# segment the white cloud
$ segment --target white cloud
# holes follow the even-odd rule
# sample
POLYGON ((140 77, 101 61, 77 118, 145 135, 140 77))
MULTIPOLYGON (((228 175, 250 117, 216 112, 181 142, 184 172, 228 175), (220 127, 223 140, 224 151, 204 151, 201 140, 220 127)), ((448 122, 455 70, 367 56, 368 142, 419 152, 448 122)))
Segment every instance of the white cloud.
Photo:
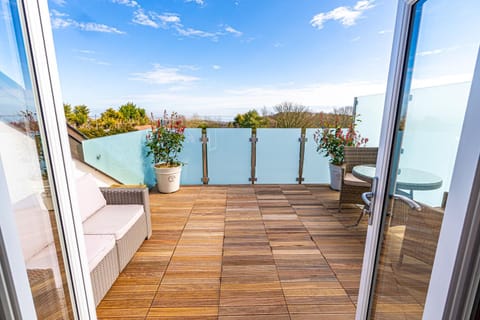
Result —
POLYGON ((100 32, 109 33, 123 34, 126 32, 121 31, 114 27, 109 26, 104 24, 90 23, 79 23, 78 26, 79 29, 86 31, 100 32))
POLYGON ((92 57, 84 56, 77 56, 78 59, 84 61, 99 65, 103 65, 107 66, 108 65, 112 65, 108 62, 102 61, 92 57))
POLYGON ((220 70, 221 68, 222 67, 218 65, 214 65, 211 67, 215 70, 220 70))
POLYGON ((193 2, 199 5, 203 5, 205 4, 204 0, 185 0, 185 2, 190 3, 188 2, 193 2))
POLYGON ((112 0, 113 3, 115 3, 123 5, 130 7, 139 7, 139 5, 137 1, 131 0, 112 0))
POLYGON ((227 25, 225 28, 225 31, 232 34, 236 36, 242 36, 243 34, 243 33, 237 30, 232 27, 227 25))
POLYGON ((134 12, 134 16, 132 22, 140 25, 147 26, 155 28, 157 28, 160 26, 154 21, 146 14, 145 13, 143 9, 139 9, 134 12))
POLYGON ((50 1, 59 6, 64 6, 66 3, 66 1, 64 0, 52 0, 50 1))
POLYGON ((51 19, 52 28, 57 29, 63 29, 71 27, 79 29, 85 31, 95 32, 110 33, 123 34, 126 33, 114 27, 103 24, 94 23, 92 22, 79 22, 69 18, 67 14, 59 12, 53 9, 51 12, 52 21, 51 19))
POLYGON ((174 68, 164 67, 158 64, 155 64, 153 70, 142 73, 136 73, 132 74, 131 80, 137 80, 144 81, 151 84, 159 84, 163 85, 194 82, 200 78, 180 73, 180 68, 174 68))
POLYGON ((338 21, 344 26, 348 27, 356 24, 356 21, 361 18, 364 12, 365 11, 374 7, 374 0, 359 0, 355 5, 352 9, 352 7, 344 6, 338 7, 328 12, 320 13, 314 16, 310 22, 312 26, 318 29, 322 29, 327 21, 331 20, 338 21))
POLYGON ((354 10, 361 11, 363 11, 374 7, 374 3, 373 5, 374 0, 359 0, 354 7, 354 10))
POLYGON ((448 49, 433 49, 435 50, 430 50, 418 52, 418 56, 426 56, 440 54, 446 51, 448 49))
POLYGON ((381 35, 386 34, 394 32, 393 31, 389 29, 384 29, 386 30, 382 30, 378 31, 378 34, 383 34, 381 35))
POLYGON ((198 66, 194 65, 179 65, 178 68, 186 70, 194 71, 198 71, 200 68, 198 66))
POLYGON ((166 13, 160 14, 152 13, 153 17, 160 22, 163 28, 168 28, 173 25, 174 26, 181 26, 181 21, 180 17, 176 14, 172 13, 166 13))
POLYGON ((74 50, 74 51, 84 54, 89 54, 87 55, 95 54, 96 52, 92 50, 91 50, 77 49, 79 50, 74 50))
POLYGON ((194 37, 209 38, 215 41, 219 40, 218 39, 218 33, 213 33, 195 29, 191 28, 183 28, 183 26, 179 25, 176 29, 179 34, 183 36, 191 37, 192 36, 194 37))

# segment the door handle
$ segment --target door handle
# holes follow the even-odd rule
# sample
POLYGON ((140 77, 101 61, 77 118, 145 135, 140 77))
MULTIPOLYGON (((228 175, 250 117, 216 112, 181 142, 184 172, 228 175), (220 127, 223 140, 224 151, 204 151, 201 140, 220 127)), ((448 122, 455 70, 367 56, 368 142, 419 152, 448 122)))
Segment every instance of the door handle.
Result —
POLYGON ((374 195, 373 192, 364 192, 366 193, 362 193, 361 197, 366 206, 369 208, 371 207, 371 199, 373 196, 374 195))
POLYGON ((405 203, 412 209, 416 211, 422 211, 422 207, 415 201, 406 196, 398 194, 393 194, 392 198, 396 200, 399 200, 405 203))
POLYGON ((363 213, 369 215, 368 224, 372 226, 373 220, 373 210, 375 202, 375 198, 378 182, 378 177, 373 177, 371 187, 371 191, 369 192, 362 193, 361 197, 363 201, 365 204, 364 208, 362 209, 363 213))

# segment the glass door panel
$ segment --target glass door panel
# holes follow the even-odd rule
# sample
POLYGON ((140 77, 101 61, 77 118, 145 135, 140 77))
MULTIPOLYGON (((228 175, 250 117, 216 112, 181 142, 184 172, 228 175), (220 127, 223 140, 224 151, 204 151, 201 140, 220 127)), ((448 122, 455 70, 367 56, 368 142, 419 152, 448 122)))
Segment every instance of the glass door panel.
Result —
POLYGON ((401 95, 392 155, 390 162, 388 193, 382 216, 382 234, 377 256, 374 287, 370 302, 370 319, 421 319, 423 312, 439 235, 465 113, 471 80, 473 75, 479 42, 477 30, 480 30, 480 23, 476 16, 480 8, 480 3, 474 0, 462 1, 461 5, 455 1, 439 0, 421 0, 414 5, 401 95))
POLYGON ((32 85, 28 70, 16 1, 1 1, 0 30, 0 97, 0 159, 5 175, 9 198, 12 206, 17 235, 20 240, 24 260, 38 319, 73 319, 62 255, 56 225, 56 214, 53 209, 42 138, 40 132, 37 111, 33 98, 32 85))

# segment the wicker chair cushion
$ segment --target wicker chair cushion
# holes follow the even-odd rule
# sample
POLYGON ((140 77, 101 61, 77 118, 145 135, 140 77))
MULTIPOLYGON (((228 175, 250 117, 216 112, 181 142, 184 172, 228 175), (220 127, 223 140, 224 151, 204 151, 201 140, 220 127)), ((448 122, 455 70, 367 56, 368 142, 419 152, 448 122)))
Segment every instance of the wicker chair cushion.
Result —
POLYGON ((111 250, 115 249, 115 237, 112 235, 84 235, 86 250, 88 259, 89 271, 92 272, 111 250))
POLYGON ((344 184, 354 186, 365 187, 369 187, 370 185, 370 183, 364 181, 357 178, 352 174, 351 173, 347 173, 344 178, 344 184))
POLYGON ((114 235, 116 240, 122 239, 125 235, 139 219, 144 213, 143 205, 107 205, 98 211, 83 223, 84 233, 86 234, 109 235, 114 235))
POLYGON ((83 223, 85 221, 97 211, 106 206, 106 201, 95 181, 94 177, 90 174, 87 174, 77 179, 76 180, 77 196, 79 200, 78 202, 81 215, 83 223))

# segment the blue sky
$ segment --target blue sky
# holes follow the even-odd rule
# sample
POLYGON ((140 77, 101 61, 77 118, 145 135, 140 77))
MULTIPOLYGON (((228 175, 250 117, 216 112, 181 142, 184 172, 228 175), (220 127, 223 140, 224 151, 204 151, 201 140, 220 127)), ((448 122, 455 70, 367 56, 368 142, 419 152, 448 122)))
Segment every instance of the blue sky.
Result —
MULTIPOLYGON (((121 0, 50 0, 49 3, 64 101, 73 104, 86 104, 97 114, 107 108, 131 101, 151 112, 158 114, 164 109, 173 110, 183 114, 226 118, 253 108, 271 107, 284 101, 300 103, 318 111, 353 104, 353 97, 384 92, 386 85, 396 11, 396 0, 194 0, 165 0, 161 1, 121 0)), ((455 51, 454 47, 447 44, 425 43, 424 56, 441 55, 446 50, 455 51)), ((436 77, 452 76, 447 70, 436 77)), ((430 74, 424 74, 427 82, 430 74)))

